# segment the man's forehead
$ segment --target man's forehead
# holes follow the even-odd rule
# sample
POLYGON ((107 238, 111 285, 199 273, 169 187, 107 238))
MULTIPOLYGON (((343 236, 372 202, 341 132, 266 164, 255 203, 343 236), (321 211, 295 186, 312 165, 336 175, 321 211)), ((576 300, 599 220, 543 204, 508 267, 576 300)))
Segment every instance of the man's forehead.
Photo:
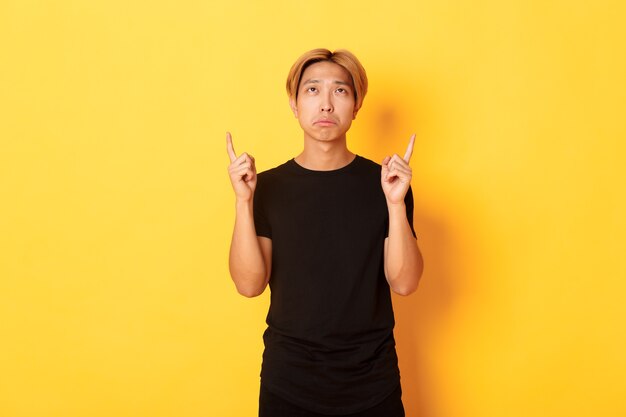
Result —
POLYGON ((337 84, 352 85, 352 78, 349 72, 341 66, 333 62, 323 61, 312 64, 306 68, 302 76, 302 84, 315 82, 319 83, 323 80, 326 81, 330 80, 337 84))

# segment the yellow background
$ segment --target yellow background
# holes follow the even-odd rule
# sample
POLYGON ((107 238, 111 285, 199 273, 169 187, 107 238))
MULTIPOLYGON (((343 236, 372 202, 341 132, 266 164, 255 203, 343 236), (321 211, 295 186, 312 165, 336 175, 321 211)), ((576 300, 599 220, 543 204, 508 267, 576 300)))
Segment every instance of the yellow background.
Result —
POLYGON ((225 130, 232 131, 236 150, 254 154, 262 171, 298 154, 303 136, 288 107, 283 83, 290 65, 303 52, 314 47, 349 48, 369 71, 370 91, 348 137, 351 149, 378 162, 388 153, 403 151, 413 130, 419 134, 414 156, 415 225, 427 266, 418 292, 407 298, 394 297, 405 404, 408 417, 626 416, 625 191, 626 88, 625 7, 621 1, 470 0, 448 1, 271 1, 68 1, 1 0, 0 11, 0 411, 1 417, 48 416, 256 416, 262 339, 269 294, 251 300, 238 296, 227 272, 227 254, 234 214, 234 200, 226 172, 225 130))

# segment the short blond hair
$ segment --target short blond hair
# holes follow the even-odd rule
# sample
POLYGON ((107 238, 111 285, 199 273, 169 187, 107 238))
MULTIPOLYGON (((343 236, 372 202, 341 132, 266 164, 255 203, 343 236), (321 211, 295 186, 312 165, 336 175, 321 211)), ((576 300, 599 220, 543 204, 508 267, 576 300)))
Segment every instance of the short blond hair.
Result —
POLYGON ((290 70, 287 79, 286 86, 287 92, 290 98, 297 99, 299 86, 302 75, 307 67, 315 63, 322 62, 332 62, 346 69, 351 76, 353 83, 355 99, 355 109, 359 109, 367 92, 368 82, 366 72, 364 68, 354 54, 347 50, 343 49, 339 49, 333 52, 327 49, 319 48, 308 51, 300 56, 293 65, 290 70))

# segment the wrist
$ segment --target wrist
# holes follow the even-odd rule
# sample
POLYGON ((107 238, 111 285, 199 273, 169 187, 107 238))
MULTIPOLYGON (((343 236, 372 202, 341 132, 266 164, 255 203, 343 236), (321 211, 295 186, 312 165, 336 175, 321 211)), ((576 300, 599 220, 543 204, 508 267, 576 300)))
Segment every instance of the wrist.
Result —
POLYGON ((251 210, 253 206, 253 199, 251 198, 236 198, 235 206, 237 211, 244 210, 251 210))
POLYGON ((388 200, 387 199, 387 204, 388 210, 390 214, 393 212, 398 212, 405 213, 406 211, 406 206, 404 200, 402 200, 398 202, 392 202, 388 200))

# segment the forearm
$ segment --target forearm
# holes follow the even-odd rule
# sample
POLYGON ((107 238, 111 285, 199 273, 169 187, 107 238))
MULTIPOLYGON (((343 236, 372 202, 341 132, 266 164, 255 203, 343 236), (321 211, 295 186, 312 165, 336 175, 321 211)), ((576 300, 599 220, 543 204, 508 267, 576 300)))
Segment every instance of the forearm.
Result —
POLYGON ((230 248, 229 261, 229 267, 230 273, 239 293, 245 296, 250 297, 258 295, 262 293, 267 283, 269 272, 266 266, 254 225, 253 208, 252 200, 243 202, 237 201, 236 206, 236 213, 235 224, 230 248))
POLYGON ((404 204, 388 204, 389 216, 389 232, 387 244, 385 250, 385 271, 388 282, 393 291, 402 295, 408 295, 416 290, 423 271, 423 259, 415 238, 412 233, 406 214, 406 208, 404 204))

